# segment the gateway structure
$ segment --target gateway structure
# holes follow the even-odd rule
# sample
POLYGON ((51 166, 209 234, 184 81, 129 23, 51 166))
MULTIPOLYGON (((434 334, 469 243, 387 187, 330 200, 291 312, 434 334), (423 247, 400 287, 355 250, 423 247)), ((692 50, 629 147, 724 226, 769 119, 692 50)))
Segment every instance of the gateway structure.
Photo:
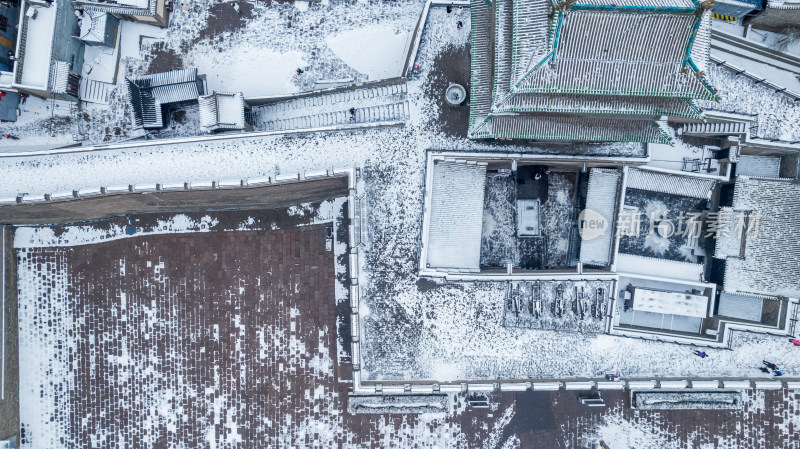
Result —
POLYGON ((692 100, 717 100, 717 93, 704 76, 709 57, 712 1, 680 0, 626 0, 612 5, 591 0, 574 0, 557 3, 546 0, 498 0, 491 4, 483 0, 472 0, 471 69, 471 107, 468 136, 473 139, 490 138, 583 141, 624 141, 669 143, 665 118, 702 119, 702 113, 692 100))

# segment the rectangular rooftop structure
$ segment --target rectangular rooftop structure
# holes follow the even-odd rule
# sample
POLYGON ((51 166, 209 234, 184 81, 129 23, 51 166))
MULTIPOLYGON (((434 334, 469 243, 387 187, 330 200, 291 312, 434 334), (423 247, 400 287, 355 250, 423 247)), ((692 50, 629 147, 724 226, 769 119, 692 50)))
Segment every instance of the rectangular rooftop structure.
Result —
POLYGON ((25 36, 23 53, 24 57, 20 77, 20 84, 43 89, 47 89, 51 67, 51 54, 53 46, 53 38, 56 22, 58 3, 53 1, 50 7, 45 7, 25 4, 25 12, 35 10, 35 19, 25 18, 26 26, 23 31, 25 36))
POLYGON ((522 237, 527 236, 538 236, 541 234, 540 223, 540 201, 537 199, 521 199, 517 201, 516 213, 517 211, 517 235, 522 237))
POLYGON ((231 93, 216 92, 212 94, 198 97, 201 128, 205 131, 210 133, 219 130, 240 130, 245 128, 245 103, 241 92, 231 93))
POLYGON ((483 212, 486 177, 486 163, 444 160, 435 162, 433 169, 433 180, 431 188, 431 204, 426 264, 428 268, 439 268, 466 271, 479 271, 483 212))
POLYGON ((764 300, 763 298, 747 295, 743 295, 725 292, 721 292, 719 299, 719 305, 717 315, 758 322, 762 319, 762 315, 764 300))
POLYGON ((129 99, 134 111, 134 118, 136 125, 146 128, 159 128, 164 126, 161 106, 168 104, 196 100, 205 93, 205 80, 204 75, 199 75, 197 69, 186 69, 148 75, 126 77, 128 88, 129 99))
POLYGON ((712 179, 664 173, 648 170, 632 169, 628 171, 627 180, 627 189, 633 189, 644 190, 672 195, 682 196, 701 199, 710 199, 716 182, 712 179))
POLYGON ((706 318, 708 315, 708 306, 709 298, 701 295, 636 287, 634 291, 633 296, 633 309, 638 311, 689 316, 701 318, 706 318))
POLYGON ((800 185, 788 179, 773 179, 738 176, 735 184, 732 212, 734 221, 741 215, 746 218, 746 227, 743 233, 734 229, 727 235, 717 237, 719 248, 713 257, 725 260, 724 291, 772 296, 783 296, 800 299, 800 284, 796 275, 800 270, 800 239, 796 239, 797 219, 800 214, 800 185))
POLYGON ((621 173, 617 170, 592 168, 590 172, 587 193, 586 208, 600 216, 589 216, 591 212, 586 211, 579 226, 589 226, 588 220, 592 221, 596 226, 581 232, 580 262, 587 265, 607 266, 611 261, 611 252, 614 234, 613 224, 615 220, 617 205, 618 190, 621 179, 621 173), (600 220, 604 221, 605 229, 596 228, 600 220))

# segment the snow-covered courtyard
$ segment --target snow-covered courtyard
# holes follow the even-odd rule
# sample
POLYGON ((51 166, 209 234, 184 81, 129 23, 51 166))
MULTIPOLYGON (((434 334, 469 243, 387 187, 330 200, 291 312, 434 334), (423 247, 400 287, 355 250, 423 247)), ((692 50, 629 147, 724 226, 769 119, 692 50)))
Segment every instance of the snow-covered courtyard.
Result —
MULTIPOLYGON (((589 336, 503 327, 505 283, 442 284, 417 277, 416 249, 419 243, 423 167, 426 149, 519 152, 548 154, 554 150, 546 145, 496 147, 449 137, 438 132, 436 99, 423 93, 438 69, 432 61, 467 44, 468 31, 455 28, 455 18, 440 8, 432 9, 420 49, 421 77, 408 83, 412 107, 410 122, 405 127, 348 132, 286 136, 219 138, 196 141, 159 142, 43 156, 2 158, 4 178, 0 197, 21 193, 38 194, 96 186, 244 179, 348 166, 362 167, 369 217, 369 240, 362 272, 363 357, 366 379, 420 379, 439 380, 593 377, 616 371, 629 377, 676 376, 703 377, 757 377, 761 359, 780 359, 787 372, 800 371, 800 354, 786 353, 786 342, 782 338, 742 333, 735 335, 731 351, 720 351, 712 361, 696 361, 688 346, 605 335, 589 336)), ((712 74, 724 98, 717 107, 741 113, 759 113, 760 135, 800 140, 800 129, 793 125, 800 108, 777 94, 733 76, 726 71, 713 69, 712 74)), ((388 30, 394 30, 401 16, 412 22, 418 12, 398 3, 380 6, 380 16, 358 15, 371 23, 384 23, 388 30)), ((338 11, 339 6, 317 6, 292 13, 306 20, 338 11)), ((196 30, 198 17, 179 18, 174 26, 196 30)), ((287 14, 288 4, 259 14, 287 14)), ((168 42, 183 42, 179 35, 168 37, 168 42)), ((339 21, 352 17, 341 12, 339 21)))

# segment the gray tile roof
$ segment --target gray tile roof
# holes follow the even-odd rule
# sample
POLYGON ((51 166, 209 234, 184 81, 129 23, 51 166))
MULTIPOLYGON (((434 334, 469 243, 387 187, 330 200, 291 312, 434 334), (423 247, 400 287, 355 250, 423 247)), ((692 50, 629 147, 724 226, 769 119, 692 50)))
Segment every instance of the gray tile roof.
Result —
POLYGON ((479 271, 486 175, 486 164, 460 161, 438 161, 433 167, 433 182, 431 188, 431 206, 427 244, 427 265, 432 268, 454 269, 461 271, 479 271))
POLYGON ((761 321, 764 299, 759 297, 722 292, 719 298, 719 303, 717 315, 753 321, 761 321))
POLYGON ((649 120, 621 120, 616 118, 569 115, 525 115, 509 114, 492 116, 472 132, 472 138, 506 138, 529 139, 547 141, 565 140, 570 141, 583 141, 648 142, 669 143, 670 139, 664 131, 665 124, 649 120))
POLYGON ((733 211, 749 211, 755 229, 743 236, 743 254, 742 258, 730 257, 726 258, 724 281, 724 291, 769 295, 776 295, 800 298, 800 241, 797 237, 797 224, 800 219, 800 186, 790 180, 755 178, 740 176, 736 179, 734 190, 733 211))
POLYGON ((680 14, 622 14, 616 11, 589 11, 577 10, 564 15, 562 29, 557 42, 558 46, 553 56, 555 64, 542 64, 538 70, 532 70, 526 78, 516 86, 519 92, 540 93, 568 93, 649 96, 679 96, 689 98, 714 99, 714 94, 708 91, 694 74, 689 71, 682 71, 687 42, 697 21, 694 15, 680 14))
POLYGON ((740 155, 736 167, 736 174, 756 177, 779 178, 781 158, 773 156, 740 155))
POLYGON ((647 170, 630 169, 627 174, 626 185, 627 189, 636 189, 700 199, 710 199, 716 182, 711 179, 701 178, 689 175, 686 176, 663 173, 647 170))
POLYGON ((609 114, 649 116, 667 116, 697 119, 702 119, 702 115, 699 109, 690 101, 684 98, 664 97, 642 97, 599 95, 530 94, 517 94, 510 97, 494 110, 498 112, 551 112, 569 114, 609 114))
POLYGON ((609 226, 604 235, 588 240, 582 240, 580 250, 580 261, 584 264, 602 266, 610 264, 614 233, 613 224, 615 220, 617 207, 618 190, 621 179, 621 173, 617 170, 601 169, 593 168, 590 172, 586 201, 586 208, 596 212, 604 217, 609 226))
POLYGON ((230 93, 216 92, 213 94, 199 97, 199 111, 201 127, 208 132, 222 129, 235 130, 245 129, 245 119, 244 102, 242 93, 230 93))
POLYGON ((155 16, 156 12, 157 0, 144 0, 114 1, 101 1, 79 0, 75 0, 72 2, 75 9, 81 9, 85 11, 94 11, 129 16, 155 16))
POLYGON ((702 119, 701 111, 692 103, 691 99, 715 99, 717 94, 702 75, 709 57, 710 14, 691 0, 627 0, 612 6, 590 2, 563 4, 556 10, 549 0, 496 0, 493 6, 482 0, 472 0, 471 69, 471 105, 469 138, 519 138, 543 140, 670 142, 653 122, 661 116, 702 119), (615 115, 620 117, 600 119, 586 115, 615 115), (580 120, 562 115, 583 114, 580 120), (598 132, 598 127, 611 127, 606 133, 598 132), (515 116, 500 115, 507 112, 520 113, 515 116), (541 120, 547 122, 539 125, 531 124, 541 120))
POLYGON ((193 100, 204 94, 204 85, 203 80, 198 74, 196 69, 185 69, 149 75, 133 76, 126 79, 128 87, 129 97, 134 110, 134 117, 137 125, 147 128, 157 128, 163 126, 161 105, 193 100))

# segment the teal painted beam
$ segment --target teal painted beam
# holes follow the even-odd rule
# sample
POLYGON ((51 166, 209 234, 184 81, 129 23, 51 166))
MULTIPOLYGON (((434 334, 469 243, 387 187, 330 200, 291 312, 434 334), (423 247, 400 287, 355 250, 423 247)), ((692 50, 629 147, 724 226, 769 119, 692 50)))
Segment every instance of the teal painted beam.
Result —
POLYGON ((552 59, 551 64, 555 64, 556 60, 556 54, 558 46, 560 39, 560 35, 562 28, 564 15, 560 13, 559 16, 553 42, 552 59))
POLYGON ((705 76, 701 75, 701 71, 699 69, 690 57, 689 57, 687 61, 688 65, 690 66, 701 83, 706 89, 714 95, 714 100, 719 102, 720 98, 716 89, 706 80, 705 76))
POLYGON ((685 50, 683 67, 687 66, 686 65, 687 61, 691 59, 690 56, 696 36, 702 21, 704 15, 700 14, 696 16, 695 24, 694 22, 685 50))

